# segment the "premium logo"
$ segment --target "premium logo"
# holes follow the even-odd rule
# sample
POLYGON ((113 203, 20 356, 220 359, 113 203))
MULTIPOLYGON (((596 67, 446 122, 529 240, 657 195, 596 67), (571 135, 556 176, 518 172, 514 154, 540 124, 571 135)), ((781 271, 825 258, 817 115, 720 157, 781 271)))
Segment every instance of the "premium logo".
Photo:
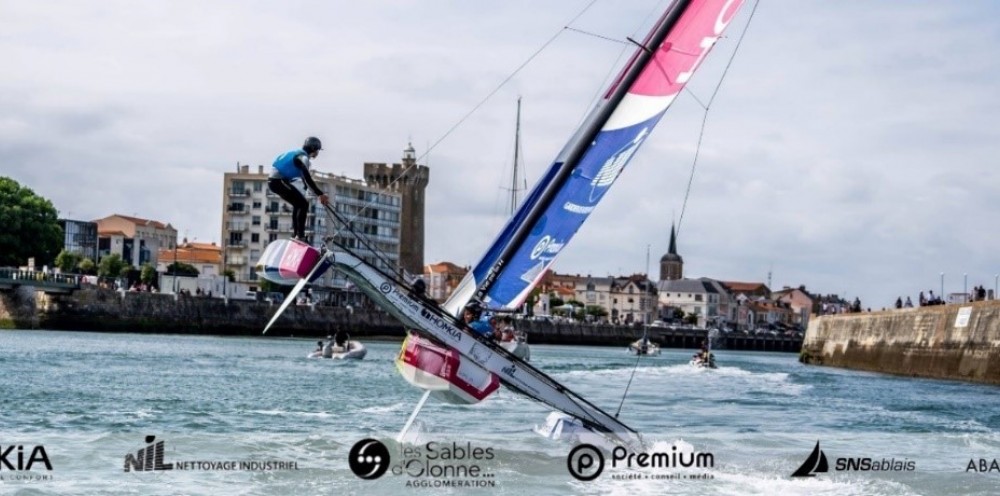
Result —
MULTIPOLYGON (((848 471, 865 472, 894 471, 898 472, 915 470, 915 462, 907 459, 859 457, 837 457, 834 463, 834 470, 839 472, 848 471)), ((820 448, 819 440, 813 450, 802 465, 791 475, 795 477, 813 477, 817 474, 829 472, 830 468, 825 454, 820 448)))
POLYGON ((575 478, 582 481, 590 481, 595 479, 603 472, 605 464, 605 460, 601 451, 595 446, 588 444, 582 444, 573 448, 570 452, 567 458, 567 467, 571 475, 575 478))
MULTIPOLYGON (((696 452, 692 450, 679 450, 675 444, 669 452, 634 452, 622 446, 616 446, 611 450, 610 467, 631 469, 642 468, 664 469, 695 468, 714 468, 714 455, 709 452, 696 452)), ((595 446, 588 444, 580 444, 569 453, 567 464, 571 475, 579 480, 588 481, 596 479, 605 469, 605 460, 602 452, 595 446)), ((710 474, 668 473, 666 474, 612 474, 612 478, 617 480, 636 479, 681 479, 694 480, 715 478, 710 474)))
POLYGON ((349 453, 349 466, 353 473, 360 478, 368 480, 376 479, 382 476, 388 469, 390 461, 390 454, 388 449, 384 444, 377 440, 373 439, 363 439, 355 444, 351 449, 349 453))

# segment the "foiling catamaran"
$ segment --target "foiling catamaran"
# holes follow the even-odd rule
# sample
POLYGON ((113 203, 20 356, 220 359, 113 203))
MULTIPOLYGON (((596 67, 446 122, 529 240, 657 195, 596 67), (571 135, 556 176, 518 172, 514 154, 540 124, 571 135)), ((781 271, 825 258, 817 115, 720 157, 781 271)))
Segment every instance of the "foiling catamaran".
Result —
MULTIPOLYGON (((655 126, 737 12, 742 0, 675 0, 663 14, 634 54, 483 256, 442 306, 437 304, 412 287, 409 280, 376 266, 329 237, 320 250, 297 241, 279 240, 270 245, 258 265, 261 277, 287 284, 294 281, 296 293, 330 267, 340 271, 379 306, 395 316, 410 332, 396 363, 406 380, 427 391, 400 434, 401 439, 429 394, 454 403, 473 403, 488 397, 500 384, 560 411, 566 425, 603 436, 612 442, 640 450, 644 446, 639 433, 490 339, 469 330, 457 317, 468 301, 475 299, 491 310, 512 310, 522 305, 551 264, 588 217, 655 126)), ((345 228, 350 224, 329 206, 326 211, 345 228)))

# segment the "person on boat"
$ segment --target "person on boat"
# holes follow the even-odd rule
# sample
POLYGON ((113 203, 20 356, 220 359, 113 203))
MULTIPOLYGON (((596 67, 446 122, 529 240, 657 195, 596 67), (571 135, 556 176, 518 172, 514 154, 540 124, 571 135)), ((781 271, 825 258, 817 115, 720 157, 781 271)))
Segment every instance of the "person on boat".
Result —
POLYGON ((501 320, 501 342, 510 342, 516 340, 516 335, 515 330, 513 324, 513 319, 509 316, 504 316, 501 320))
POLYGON ((322 349, 322 354, 323 358, 332 358, 334 342, 333 336, 328 335, 327 340, 325 344, 322 349))
POLYGON ((317 342, 317 349, 313 351, 316 352, 322 353, 324 346, 324 344, 322 340, 321 340, 317 342))
POLYGON ((273 192, 292 205, 293 239, 305 240, 305 228, 309 205, 308 201, 299 189, 294 186, 291 182, 301 178, 309 189, 317 196, 323 205, 329 205, 329 197, 317 186, 310 173, 310 159, 315 159, 322 148, 322 142, 317 137, 308 137, 301 148, 291 150, 280 155, 274 160, 272 172, 268 180, 268 188, 273 192))
POLYGON ((471 330, 480 335, 488 338, 492 337, 493 330, 489 323, 480 320, 484 309, 482 304, 476 300, 471 300, 463 309, 462 320, 471 330))
POLYGON ((339 329, 335 334, 334 338, 334 342, 336 346, 346 351, 349 345, 350 337, 348 333, 339 329))

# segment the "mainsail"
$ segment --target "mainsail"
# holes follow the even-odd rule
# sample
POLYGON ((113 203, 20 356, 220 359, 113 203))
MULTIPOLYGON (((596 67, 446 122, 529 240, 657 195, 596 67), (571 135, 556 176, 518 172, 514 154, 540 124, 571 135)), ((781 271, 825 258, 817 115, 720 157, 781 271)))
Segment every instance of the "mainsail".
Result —
POLYGON ((677 0, 665 13, 601 100, 593 108, 583 126, 569 141, 517 212, 508 222, 479 262, 462 282, 444 306, 453 313, 472 297, 477 297, 490 307, 512 309, 521 305, 544 274, 603 197, 663 115, 737 12, 742 0, 677 0))

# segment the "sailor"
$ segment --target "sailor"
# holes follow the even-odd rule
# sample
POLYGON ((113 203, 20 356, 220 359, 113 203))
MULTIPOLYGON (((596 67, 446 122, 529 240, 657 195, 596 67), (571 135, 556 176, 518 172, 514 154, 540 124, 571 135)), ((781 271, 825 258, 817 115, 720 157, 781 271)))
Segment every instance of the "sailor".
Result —
POLYGON ((332 336, 327 335, 327 343, 323 346, 322 353, 323 358, 332 358, 334 341, 332 336))
POLYGON ((350 337, 346 332, 339 330, 335 334, 334 341, 337 347, 341 348, 342 350, 346 351, 349 344, 350 337))
POLYGON ((483 306, 478 300, 471 300, 463 309, 463 320, 469 328, 478 334, 488 338, 492 337, 493 331, 492 327, 486 322, 480 321, 483 311, 483 306))
POLYGON ((315 352, 319 352, 321 353, 323 351, 324 345, 322 340, 321 340, 317 342, 317 349, 313 351, 315 352))
POLYGON ((268 181, 268 186, 270 190, 292 205, 293 239, 305 240, 305 226, 309 207, 309 203, 300 190, 293 185, 292 181, 302 178, 307 187, 317 196, 323 205, 329 205, 329 198, 316 184, 309 171, 310 165, 310 159, 315 159, 322 148, 321 141, 315 137, 308 137, 301 148, 292 150, 278 156, 273 164, 273 169, 268 181))

